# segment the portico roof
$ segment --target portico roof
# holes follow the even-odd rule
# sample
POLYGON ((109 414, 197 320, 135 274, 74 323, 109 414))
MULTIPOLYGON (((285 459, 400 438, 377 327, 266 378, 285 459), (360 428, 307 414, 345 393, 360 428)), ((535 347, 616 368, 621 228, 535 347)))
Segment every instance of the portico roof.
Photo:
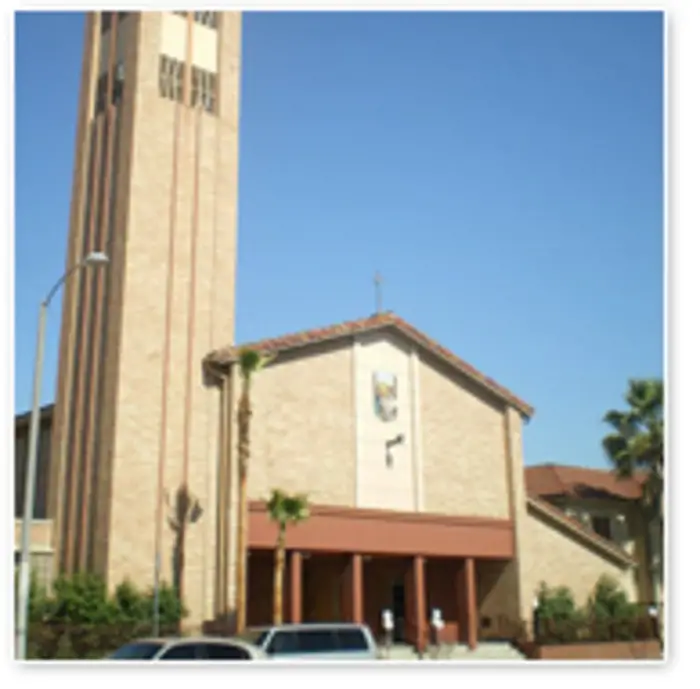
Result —
POLYGON ((267 353, 281 353, 384 329, 393 329, 423 350, 430 353, 469 380, 477 383, 498 398, 512 406, 528 419, 534 415, 534 408, 491 378, 482 373, 452 352, 398 316, 389 311, 366 318, 349 321, 327 327, 312 329, 236 346, 230 346, 211 352, 205 359, 205 363, 225 367, 231 366, 236 360, 239 352, 244 349, 252 349, 267 353))

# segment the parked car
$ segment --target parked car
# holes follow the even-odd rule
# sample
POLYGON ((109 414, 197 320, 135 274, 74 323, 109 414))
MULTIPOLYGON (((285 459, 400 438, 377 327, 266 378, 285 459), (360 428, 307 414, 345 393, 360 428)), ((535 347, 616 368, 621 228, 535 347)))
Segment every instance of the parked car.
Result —
POLYGON ((160 638, 135 640, 123 646, 109 656, 107 660, 146 661, 248 661, 264 658, 265 654, 257 647, 243 640, 201 637, 203 638, 160 638))
POLYGON ((250 644, 259 649, 271 660, 289 661, 304 660, 375 660, 379 658, 379 653, 372 633, 366 625, 346 623, 315 623, 311 624, 286 624, 278 626, 251 628, 242 637, 250 644))

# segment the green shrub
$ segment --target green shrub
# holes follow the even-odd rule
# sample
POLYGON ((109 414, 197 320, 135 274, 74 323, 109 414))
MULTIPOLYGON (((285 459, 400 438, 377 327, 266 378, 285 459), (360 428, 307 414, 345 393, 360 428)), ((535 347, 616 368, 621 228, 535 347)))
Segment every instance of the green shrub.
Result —
POLYGON ((626 593, 612 577, 602 576, 598 581, 584 608, 578 610, 572 591, 565 587, 550 588, 542 583, 538 595, 537 623, 536 636, 540 644, 562 644, 580 641, 602 642, 652 638, 654 634, 653 624, 647 613, 642 614, 637 605, 629 601, 626 593))
POLYGON ((590 639, 598 641, 625 640, 633 639, 637 636, 638 622, 639 616, 635 605, 629 602, 626 592, 619 587, 618 582, 608 576, 603 575, 598 581, 588 602, 587 611, 590 622, 590 639))
MULTIPOLYGON (((59 577, 55 582, 51 594, 34 585, 30 592, 30 620, 27 651, 28 657, 38 659, 82 659, 103 657, 130 640, 153 633, 154 590, 141 591, 128 580, 118 585, 110 596, 105 583, 100 577, 88 573, 59 577)), ((180 621, 188 614, 173 588, 163 583, 159 590, 159 627, 163 635, 177 633, 180 621)))
POLYGON ((538 639, 547 644, 562 643, 569 643, 578 639, 582 620, 581 612, 577 609, 573 593, 569 588, 565 587, 550 588, 542 582, 537 598, 538 602, 537 614, 538 626, 537 633, 538 639))

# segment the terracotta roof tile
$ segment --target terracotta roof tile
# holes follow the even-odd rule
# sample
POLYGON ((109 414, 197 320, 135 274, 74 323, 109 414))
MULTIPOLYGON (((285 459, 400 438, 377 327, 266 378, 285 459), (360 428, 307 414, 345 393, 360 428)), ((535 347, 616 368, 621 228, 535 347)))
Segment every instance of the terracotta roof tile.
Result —
POLYGON ((206 361, 222 365, 228 365, 234 361, 237 353, 243 349, 255 349, 262 352, 279 352, 338 339, 387 327, 392 327, 414 342, 444 361, 472 380, 478 382, 498 397, 508 402, 528 418, 534 414, 534 408, 492 379, 482 373, 453 353, 393 313, 383 313, 366 318, 345 322, 331 326, 308 330, 237 346, 231 346, 212 352, 206 357, 206 361))
POLYGON ((592 469, 574 466, 548 464, 536 466, 526 467, 525 472, 525 481, 528 494, 537 497, 569 496, 586 497, 597 493, 628 500, 640 499, 642 495, 643 478, 639 476, 628 479, 619 479, 612 471, 592 469))

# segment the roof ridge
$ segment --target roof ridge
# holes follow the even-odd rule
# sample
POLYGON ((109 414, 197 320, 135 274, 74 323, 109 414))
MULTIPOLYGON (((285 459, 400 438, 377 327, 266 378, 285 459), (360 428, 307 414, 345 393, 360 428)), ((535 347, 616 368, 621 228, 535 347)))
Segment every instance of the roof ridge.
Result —
POLYGON ((280 351, 299 348, 310 345, 366 332, 389 326, 393 326, 406 337, 444 361, 460 372, 466 377, 480 384, 497 397, 505 401, 517 409, 528 418, 534 414, 533 408, 509 390, 475 368, 459 356, 425 334, 393 312, 382 312, 371 316, 351 321, 344 321, 334 325, 298 331, 280 336, 237 345, 232 345, 210 352, 205 358, 206 363, 226 366, 233 364, 237 351, 248 348, 254 348, 263 351, 280 351))

